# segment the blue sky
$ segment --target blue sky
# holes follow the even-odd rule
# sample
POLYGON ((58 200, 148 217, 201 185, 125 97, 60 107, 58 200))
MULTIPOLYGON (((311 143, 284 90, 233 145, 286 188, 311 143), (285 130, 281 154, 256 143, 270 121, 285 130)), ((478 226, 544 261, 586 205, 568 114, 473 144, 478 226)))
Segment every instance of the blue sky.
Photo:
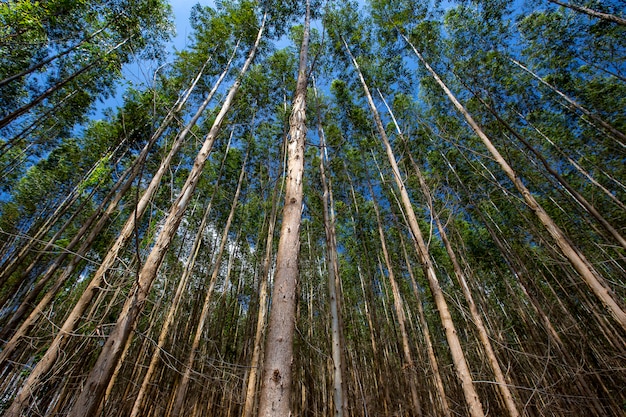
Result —
POLYGON ((174 40, 173 45, 179 50, 184 49, 189 33, 190 35, 191 28, 189 24, 189 17, 192 6, 198 3, 212 6, 215 2, 212 0, 205 1, 191 0, 169 0, 174 14, 174 21, 176 28, 176 37, 174 40))

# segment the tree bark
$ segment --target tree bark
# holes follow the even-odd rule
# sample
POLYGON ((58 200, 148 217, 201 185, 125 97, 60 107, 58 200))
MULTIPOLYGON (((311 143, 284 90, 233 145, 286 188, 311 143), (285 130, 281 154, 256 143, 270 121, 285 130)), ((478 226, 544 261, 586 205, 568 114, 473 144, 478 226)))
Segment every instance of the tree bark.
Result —
POLYGON ((260 392, 259 417, 287 417, 291 415, 291 406, 293 347, 293 339, 295 326, 297 297, 296 290, 299 272, 298 264, 300 243, 300 229, 303 199, 302 179, 304 168, 304 153, 306 133, 306 98, 308 79, 307 67, 310 20, 310 6, 307 0, 303 37, 301 47, 295 96, 290 117, 290 136, 288 144, 287 178, 281 230, 276 258, 276 270, 275 274, 265 351, 264 366, 260 392))
MULTIPOLYGON (((245 401, 242 413, 242 417, 252 417, 254 408, 258 381, 258 372, 262 364, 263 347, 268 307, 268 285, 272 256, 274 233, 277 215, 277 202, 279 194, 278 189, 279 183, 284 185, 284 181, 280 182, 276 180, 272 195, 272 203, 267 232, 265 247, 265 251, 258 290, 259 294, 258 303, 258 312, 257 316, 254 340, 253 351, 245 394, 245 401)), ((284 139, 286 144, 286 134, 284 139)))
POLYGON ((626 26, 626 19, 620 17, 612 14, 600 12, 586 7, 572 4, 557 0, 547 0, 551 2, 587 15, 592 17, 597 18, 615 23, 626 26))

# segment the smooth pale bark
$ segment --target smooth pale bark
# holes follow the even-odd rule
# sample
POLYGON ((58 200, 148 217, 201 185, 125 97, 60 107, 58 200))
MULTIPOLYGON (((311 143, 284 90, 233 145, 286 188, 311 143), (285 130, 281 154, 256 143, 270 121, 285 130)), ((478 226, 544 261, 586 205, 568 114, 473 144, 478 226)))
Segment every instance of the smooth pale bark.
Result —
POLYGON ((361 72, 357 62, 344 39, 342 38, 344 46, 356 70, 364 91, 379 135, 383 143, 392 170, 395 183, 399 190, 402 202, 412 235, 414 245, 430 287, 447 339, 457 375, 461 384, 470 415, 474 417, 484 417, 484 412, 479 398, 474 386, 469 368, 446 301, 429 254, 427 245, 424 239, 405 186, 381 119, 366 82, 361 72))
MULTIPOLYGON (((495 377, 498 388, 508 412, 511 417, 519 417, 520 413, 514 400, 508 383, 505 378, 494 351, 487 331, 470 290, 465 275, 461 266, 447 236, 447 233, 441 222, 437 211, 434 205, 432 194, 419 167, 415 161, 411 152, 407 150, 407 154, 414 171, 418 178, 421 190, 434 221, 449 258, 452 264, 455 275, 464 295, 469 307, 472 320, 478 331, 480 340, 482 344, 495 377)), ((396 129, 397 134, 401 139, 403 143, 407 146, 406 140, 391 109, 382 95, 379 90, 380 97, 387 109, 396 129)))
MULTIPOLYGON (((226 68, 219 78, 211 91, 187 126, 180 132, 167 155, 162 161, 158 169, 147 188, 126 221, 115 242, 109 250, 87 287, 61 327, 58 333, 43 356, 24 383, 21 390, 6 413, 6 417, 18 417, 24 407, 28 407, 28 399, 46 373, 53 367, 70 335, 74 332, 84 313, 104 282, 106 273, 112 268, 121 250, 126 244, 136 229, 136 224, 148 207, 151 199, 158 187, 163 176, 166 172, 171 161, 184 142, 187 135, 217 90, 221 82, 228 72, 230 61, 226 68)), ((157 131, 153 135, 148 144, 143 149, 138 159, 145 159, 151 146, 165 130, 166 126, 182 108, 202 74, 201 70, 183 98, 168 115, 157 131)))
MULTIPOLYGON (((263 262, 258 291, 258 311, 255 331, 253 351, 245 394, 245 401, 242 413, 242 417, 252 417, 255 403, 259 372, 263 353, 263 346, 268 308, 268 283, 271 265, 275 225, 277 216, 278 206, 277 201, 284 185, 284 176, 282 181, 276 181, 272 195, 272 203, 267 232, 263 262), (278 191, 279 183, 282 184, 280 194, 278 191)), ((284 139, 283 145, 286 144, 287 134, 284 139)))
MULTIPOLYGON (((329 298, 331 321, 333 372, 333 416, 342 417, 347 411, 347 399, 344 381, 343 334, 343 328, 340 317, 341 311, 341 290, 337 251, 334 208, 332 193, 332 183, 326 178, 325 167, 327 156, 324 131, 322 125, 318 99, 317 106, 317 128, 320 141, 320 173, 322 189, 322 206, 326 244, 326 266, 328 277, 329 298)), ((317 90, 314 84, 314 91, 317 100, 317 90)))
POLYGON ((400 32, 403 38, 412 49, 427 70, 443 90, 452 103, 463 116, 472 129, 482 141, 495 160, 523 197, 526 203, 546 229, 562 252, 590 289, 605 306, 622 328, 626 331, 626 313, 614 298, 603 278, 587 260, 583 253, 578 250, 543 208, 535 199, 528 188, 524 184, 513 169, 503 157, 465 108, 456 98, 434 70, 405 35, 400 32))
MULTIPOLYGON (((406 324, 406 318, 404 304, 394 272, 390 257, 388 252, 385 234, 379 209, 377 199, 372 188, 371 183, 368 178, 368 185, 373 204, 374 211, 376 216, 378 233, 385 266, 392 293, 397 324, 400 331, 402 349, 405 362, 403 366, 408 374, 408 381, 411 393, 412 409, 411 415, 423 416, 423 414, 417 390, 415 366, 412 356, 406 324)), ((383 272, 381 267, 381 274, 383 272)))
POLYGON ((573 107, 595 122, 611 136, 617 143, 623 147, 626 147, 626 134, 625 134, 614 127, 599 116, 581 105, 569 96, 559 90, 554 86, 546 81, 527 67, 518 61, 512 58, 509 58, 510 61, 519 67, 541 83, 546 86, 573 107))
MULTIPOLYGON (((130 414, 130 417, 140 417, 142 412, 151 381, 154 374, 156 372, 162 350, 164 350, 166 342, 181 300, 195 264, 201 245, 209 214, 211 212, 212 204, 218 189, 219 183, 219 174, 213 193, 206 208, 195 236, 189 258, 180 279, 170 307, 166 316, 161 326, 161 330, 152 356, 130 414)), ((221 172, 230 147, 230 141, 228 142, 222 163, 221 172)))
POLYGON ((431 367, 435 386, 437 391, 442 413, 446 417, 451 417, 450 407, 448 402, 440 372, 437 358, 433 346, 432 340, 428 323, 425 316, 418 287, 409 258, 402 234, 400 234, 401 244, 405 261, 410 278, 414 295, 417 301, 418 313, 419 320, 426 345, 427 353, 431 367))
POLYGON ((615 23, 626 26, 626 19, 615 15, 598 11, 590 8, 569 3, 558 0, 547 0, 551 2, 587 15, 592 17, 597 18, 615 23))
POLYGON ((276 266, 266 342, 264 364, 261 385, 258 417, 287 417, 291 415, 293 344, 295 326, 297 297, 296 290, 299 272, 298 264, 300 244, 300 229, 303 200, 303 189, 304 153, 306 133, 306 98, 308 79, 307 67, 310 21, 310 6, 307 0, 305 21, 299 61, 298 75, 294 100, 290 117, 289 141, 287 145, 287 174, 284 205, 282 215, 282 223, 276 260, 276 266))
POLYGON ((119 317, 86 381, 80 394, 68 417, 80 417, 94 414, 99 404, 126 342, 137 319, 142 311, 158 270, 177 230, 186 208, 190 201, 212 147, 242 82, 243 75, 246 73, 254 58, 265 27, 265 14, 256 39, 242 68, 239 75, 231 87, 195 160, 188 177, 169 213, 164 225, 155 243, 138 276, 136 285, 124 305, 119 317))
POLYGON ((197 351, 200 345, 202 335, 206 321, 209 315, 213 291, 217 282, 223 256, 228 240, 228 236, 235 213, 245 173, 247 158, 247 154, 242 164, 242 168, 239 175, 237 188, 231 205, 231 209, 224 228, 216 258, 213 263, 211 277, 202 308, 191 347, 182 378, 179 382, 175 395, 175 399, 171 410, 168 416, 178 417, 182 411, 197 351))

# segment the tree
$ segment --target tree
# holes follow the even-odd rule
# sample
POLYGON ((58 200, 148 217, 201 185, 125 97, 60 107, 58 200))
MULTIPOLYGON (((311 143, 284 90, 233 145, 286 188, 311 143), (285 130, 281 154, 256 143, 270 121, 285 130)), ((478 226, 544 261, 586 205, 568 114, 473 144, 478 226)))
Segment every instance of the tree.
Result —
POLYGON ((305 22, 301 46, 296 88, 289 122, 290 126, 287 147, 287 175, 285 187, 285 196, 278 250, 276 256, 276 270, 274 279, 263 364, 258 415, 263 417, 276 416, 287 416, 291 414, 290 400, 292 385, 293 340, 295 321, 296 297, 296 286, 298 278, 298 264, 300 244, 300 230, 303 190, 302 186, 304 166, 304 149, 306 134, 306 99, 308 80, 308 67, 307 67, 311 12, 310 1, 306 0, 305 22))

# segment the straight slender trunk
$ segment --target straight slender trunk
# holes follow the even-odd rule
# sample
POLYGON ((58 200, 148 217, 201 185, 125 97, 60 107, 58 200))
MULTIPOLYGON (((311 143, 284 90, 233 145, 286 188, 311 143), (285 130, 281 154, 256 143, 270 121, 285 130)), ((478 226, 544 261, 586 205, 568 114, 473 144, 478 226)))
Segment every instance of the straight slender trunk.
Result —
POLYGON ((593 9, 586 7, 564 2, 565 1, 553 0, 547 0, 551 2, 587 15, 592 17, 597 18, 622 25, 626 26, 626 19, 612 14, 597 11, 593 9))
MULTIPOLYGON (((498 388, 508 412, 511 417, 519 417, 520 415, 512 395, 511 391, 502 371, 491 344, 490 339, 470 290, 464 273, 457 259, 456 254, 451 245, 447 236, 447 232, 441 223, 438 213, 434 205, 432 194, 419 167, 415 161, 411 152, 407 150, 407 154, 414 171, 418 178, 421 190, 431 214, 435 221, 439 235, 444 244, 448 256, 452 264, 455 275, 464 295, 469 307, 472 320, 478 331, 480 340, 482 344, 495 377, 498 388)), ((391 109, 382 95, 379 90, 379 94, 391 117, 397 132, 406 148, 407 142, 391 109)))
POLYGON ((217 282, 223 256, 228 240, 228 236, 235 213, 245 173, 247 154, 242 164, 237 186, 229 214, 222 235, 221 240, 215 261, 213 263, 211 277, 197 325, 196 330, 182 378, 179 382, 175 395, 175 399, 171 410, 169 416, 174 417, 178 417, 182 411, 188 386, 190 381, 197 350, 198 350, 205 324, 209 315, 213 291, 217 282))
POLYGON ((446 301, 429 254, 427 245, 424 239, 402 178, 394 155, 377 109, 367 85, 356 60, 352 55, 345 39, 342 39, 344 46, 357 72, 368 102, 379 135, 383 143, 393 174, 394 179, 401 195, 401 199, 409 224, 414 244, 429 284, 446 336, 452 356, 457 376, 460 380, 469 412, 472 417, 484 417, 484 412, 479 398, 474 386, 469 368, 446 301))
POLYGON ((187 179, 178 197, 171 208, 166 221, 155 243, 138 276, 136 286, 124 305, 116 324, 108 338, 74 406, 70 412, 69 417, 80 417, 92 414, 97 408, 99 404, 126 342, 130 335, 135 323, 143 309, 154 279, 181 221, 185 211, 190 201, 212 147, 242 82, 242 78, 252 63, 263 33, 266 15, 265 14, 255 42, 252 47, 239 75, 231 87, 219 112, 197 156, 187 179))
MULTIPOLYGON (((162 349, 164 350, 167 339, 182 297, 183 293, 195 264, 201 245, 212 204, 218 189, 219 183, 219 173, 218 179, 215 185, 213 193, 206 208, 199 226, 196 233, 189 258, 182 274, 170 307, 163 323, 161 329, 157 343, 146 372, 144 376, 137 396, 133 404, 130 417, 138 417, 141 415, 152 378, 157 368, 162 349)), ((220 172, 223 168, 228 152, 230 145, 230 141, 225 151, 220 172)))
POLYGON ((290 119, 286 188, 278 250, 276 257, 276 267, 267 335, 258 414, 259 417, 287 417, 291 415, 293 343, 295 325, 297 296, 296 291, 299 272, 298 264, 300 244, 300 229, 303 199, 302 179, 304 168, 304 153, 306 133, 306 98, 308 79, 307 67, 310 21, 310 6, 307 0, 305 22, 300 54, 297 83, 290 119))
MULTIPOLYGON (((317 127, 320 140, 320 173, 322 189, 322 206, 326 244, 326 265, 328 277, 329 301, 330 305, 332 344, 333 374, 333 393, 334 417, 342 417, 347 411, 347 397, 344 381, 345 377, 344 370, 345 366, 343 352, 344 348, 343 337, 343 328, 341 318, 341 290, 337 251, 334 209, 331 181, 326 178, 325 167, 327 156, 324 132, 321 119, 318 99, 317 106, 317 127)), ((317 100, 317 90, 314 84, 314 90, 317 100)))
MULTIPOLYGON (((252 417, 254 408, 258 381, 258 372, 262 364, 263 346, 268 308, 268 285, 272 256, 273 243, 275 226, 278 208, 277 201, 279 196, 278 187, 280 182, 284 186, 284 181, 276 181, 272 195, 272 203, 265 246, 265 251, 259 285, 258 311, 254 339, 253 351, 245 394, 245 401, 242 413, 242 417, 252 417)), ((283 145, 286 145, 286 134, 283 145)))
POLYGON ((406 376, 410 388, 412 407, 413 409, 411 415, 423 416, 423 414, 417 390, 416 379, 416 371, 412 356, 408 335, 406 328, 406 318, 404 305, 388 251, 385 234, 376 196, 368 178, 368 186, 372 200, 377 222, 377 227, 383 255, 383 259, 391 288, 394 304, 394 309, 396 313, 396 321, 400 331, 402 349, 405 363, 403 367, 408 375, 406 376))
POLYGON ((442 413, 446 417, 451 417, 450 407, 448 402, 440 372, 437 358, 433 346, 428 323, 425 316, 418 287, 408 255, 408 253, 402 235, 400 235, 402 249, 404 258, 411 281, 413 292, 417 302, 419 320, 424 338, 435 385, 437 391, 442 413))
POLYGON ((552 237, 559 248, 590 289, 605 306, 624 330, 626 330, 626 313, 614 298, 603 278, 587 260, 585 256, 578 250, 543 208, 535 199, 528 188, 524 184, 513 169, 503 157, 465 108, 456 98, 445 84, 406 36, 400 32, 401 35, 431 75, 443 90, 453 104, 478 136, 507 176, 513 183, 523 197, 527 205, 534 213, 552 237))

